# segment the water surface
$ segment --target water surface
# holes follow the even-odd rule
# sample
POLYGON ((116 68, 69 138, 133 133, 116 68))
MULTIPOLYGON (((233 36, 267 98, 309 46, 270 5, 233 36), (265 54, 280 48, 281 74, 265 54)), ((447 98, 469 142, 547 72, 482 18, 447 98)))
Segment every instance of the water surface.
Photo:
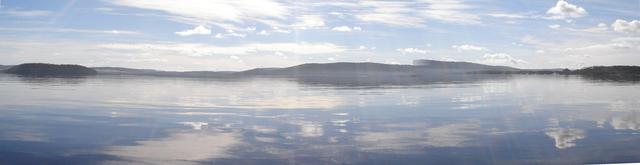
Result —
POLYGON ((262 78, 220 80, 212 79, 117 76, 99 76, 84 78, 29 78, 0 74, 0 164, 227 164, 511 164, 574 164, 640 162, 640 83, 597 81, 574 76, 519 76, 463 81, 418 83, 414 85, 371 85, 367 86, 313 83, 292 79, 278 79, 262 78))

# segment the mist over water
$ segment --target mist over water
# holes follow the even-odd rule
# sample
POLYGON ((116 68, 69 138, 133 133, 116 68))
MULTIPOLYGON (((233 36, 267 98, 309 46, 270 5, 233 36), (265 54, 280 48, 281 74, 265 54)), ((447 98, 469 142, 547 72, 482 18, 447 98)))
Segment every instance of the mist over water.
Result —
POLYGON ((28 78, 0 73, 0 164, 31 164, 41 162, 56 164, 212 164, 427 164, 567 164, 640 162, 640 88, 638 83, 589 80, 578 76, 530 75, 518 75, 478 79, 462 79, 454 81, 366 84, 287 78, 212 79, 139 76, 96 76, 84 78, 28 78))

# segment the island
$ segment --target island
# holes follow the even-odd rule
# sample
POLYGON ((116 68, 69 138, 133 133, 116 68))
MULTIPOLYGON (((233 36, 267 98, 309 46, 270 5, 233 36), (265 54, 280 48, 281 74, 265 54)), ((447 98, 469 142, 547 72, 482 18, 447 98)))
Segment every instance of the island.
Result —
POLYGON ((27 64, 22 64, 10 67, 4 71, 6 73, 19 75, 23 76, 46 77, 64 77, 71 76, 69 77, 81 76, 85 76, 96 75, 99 73, 95 70, 84 66, 78 65, 63 65, 40 63, 25 63, 27 64))

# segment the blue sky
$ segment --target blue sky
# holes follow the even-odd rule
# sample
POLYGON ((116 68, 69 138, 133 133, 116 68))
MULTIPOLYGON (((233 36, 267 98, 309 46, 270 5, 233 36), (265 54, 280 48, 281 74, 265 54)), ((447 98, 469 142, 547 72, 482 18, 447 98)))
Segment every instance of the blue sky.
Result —
POLYGON ((515 1, 477 0, 472 1, 452 0, 385 1, 353 0, 318 1, 304 0, 287 1, 269 0, 192 0, 170 1, 148 0, 1 0, 0 16, 0 64, 16 64, 30 62, 71 63, 92 66, 112 66, 169 70, 241 70, 259 67, 283 67, 312 62, 320 63, 333 62, 373 62, 409 64, 416 59, 426 59, 475 62, 494 65, 505 65, 523 68, 577 68, 594 65, 640 65, 640 0, 610 0, 606 1, 586 0, 519 0, 515 1))

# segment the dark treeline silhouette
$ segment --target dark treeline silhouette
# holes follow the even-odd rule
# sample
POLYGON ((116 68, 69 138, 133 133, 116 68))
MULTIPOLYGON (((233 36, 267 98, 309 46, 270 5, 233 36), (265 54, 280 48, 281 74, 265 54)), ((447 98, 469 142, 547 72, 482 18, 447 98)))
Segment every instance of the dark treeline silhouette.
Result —
POLYGON ((81 76, 96 75, 98 72, 95 70, 84 66, 78 65, 62 65, 39 63, 28 63, 26 64, 21 64, 10 68, 5 70, 4 73, 15 74, 25 76, 81 76))
POLYGON ((3 71, 10 68, 11 67, 13 66, 4 65, 0 65, 0 71, 3 71))
POLYGON ((589 67, 573 71, 576 74, 581 75, 586 77, 599 79, 622 80, 633 80, 635 81, 640 80, 640 66, 596 66, 592 67, 589 67))
POLYGON ((522 69, 518 70, 512 71, 507 71, 501 70, 503 71, 497 70, 487 70, 474 72, 470 72, 470 73, 477 74, 538 74, 542 75, 549 74, 561 74, 565 75, 574 74, 574 72, 568 69, 535 69, 537 70, 529 69, 522 69))
POLYGON ((587 78, 596 79, 611 80, 632 81, 636 81, 640 80, 640 66, 594 66, 575 70, 563 69, 547 69, 535 70, 523 69, 514 71, 496 70, 486 70, 484 71, 470 72, 476 74, 530 74, 545 75, 549 74, 566 75, 579 75, 587 78))

